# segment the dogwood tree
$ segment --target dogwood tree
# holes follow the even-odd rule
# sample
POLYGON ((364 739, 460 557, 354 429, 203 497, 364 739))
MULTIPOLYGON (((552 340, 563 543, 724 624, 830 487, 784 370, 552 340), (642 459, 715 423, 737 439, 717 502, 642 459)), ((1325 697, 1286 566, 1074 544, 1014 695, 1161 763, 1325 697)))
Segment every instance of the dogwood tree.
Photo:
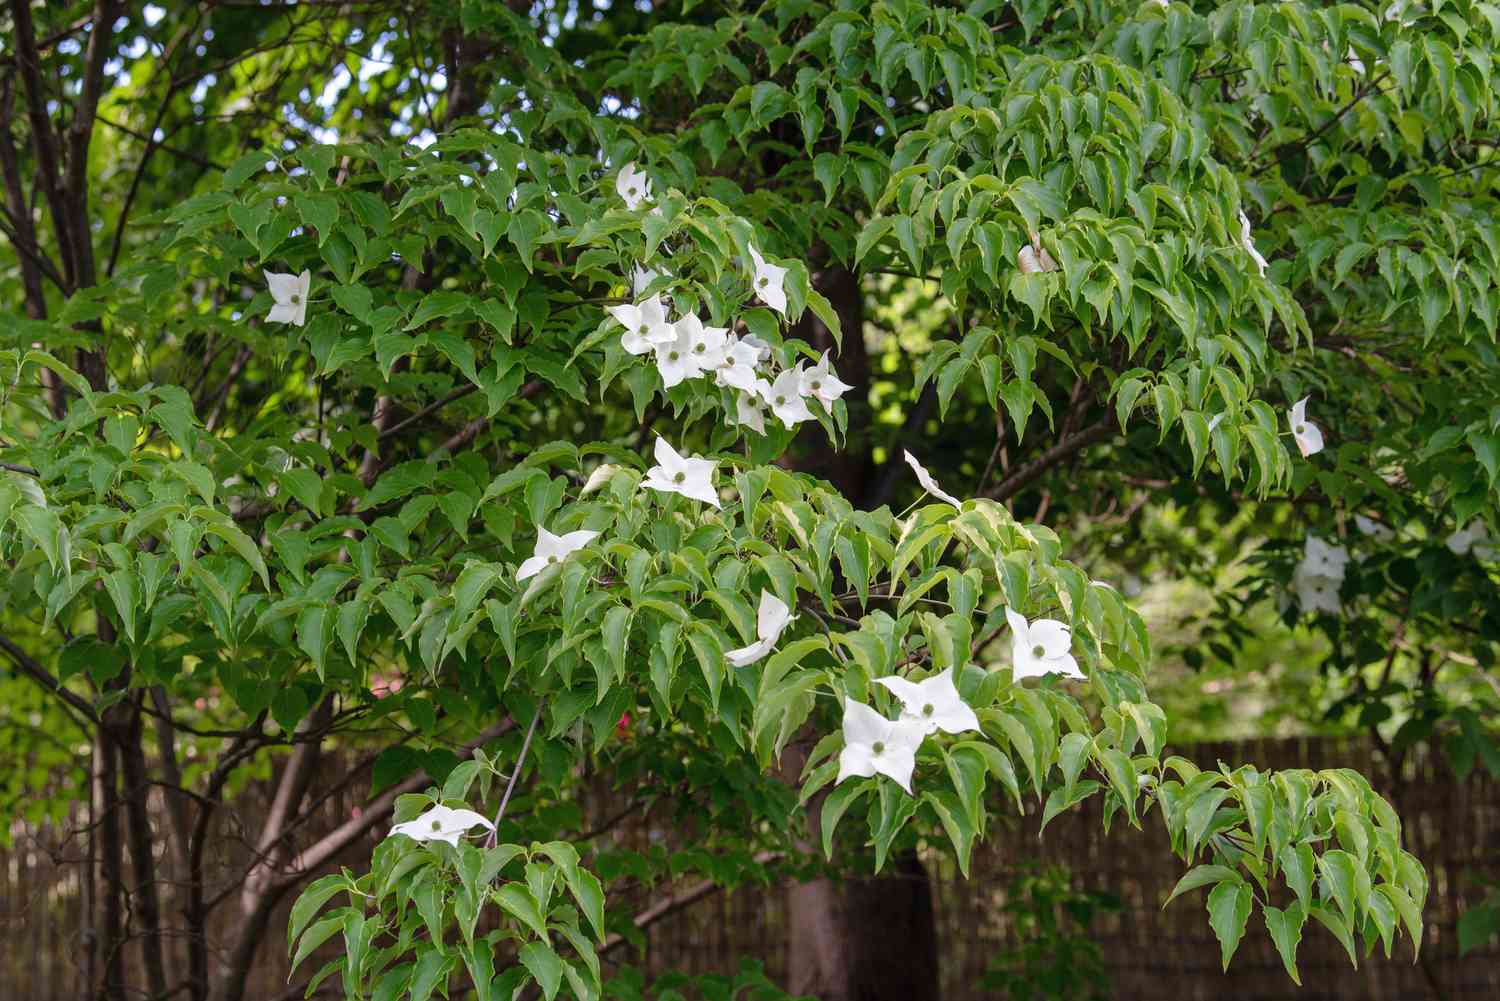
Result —
MULTIPOLYGON (((880 959, 859 946, 833 876, 880 873, 923 843, 951 853, 961 870, 999 811, 1058 813, 1099 796, 1112 823, 1154 826, 1217 937, 1226 967, 1247 930, 1273 938, 1292 979, 1303 935, 1331 933, 1350 952, 1420 936, 1427 881, 1392 808, 1356 771, 1203 770, 1169 748, 1167 715, 1150 700, 1152 636, 1071 529, 1164 488, 1266 510, 1303 562, 1268 560, 1255 580, 1295 595, 1287 609, 1387 648, 1483 607, 1462 631, 1483 671, 1499 632, 1487 535, 1500 450, 1490 76, 1500 12, 1486 4, 766 2, 639 9, 469 0, 459 5, 44 7, 12 0, 3 72, 7 324, 0 352, 0 635, 7 658, 93 746, 89 832, 106 872, 94 988, 125 997, 124 948, 141 948, 145 994, 239 999, 277 902, 297 895, 286 932, 296 963, 332 943, 336 957, 301 974, 353 997, 601 997, 605 953, 623 962, 651 916, 611 907, 611 889, 629 880, 699 877, 703 893, 747 881, 793 881, 791 963, 791 990, 847 998, 880 959), (670 798, 700 834, 694 853, 619 861, 571 803, 597 781, 619 784, 642 806, 670 798), (203 859, 227 782, 282 751, 275 805, 235 897, 206 893, 203 859), (327 742, 371 748, 378 795, 351 824, 309 845, 297 832, 327 742), (387 835, 359 869, 321 868, 371 828, 387 835), (224 947, 201 932, 211 908, 240 905, 243 918, 224 947), (1355 518, 1391 530, 1357 537, 1386 556, 1352 560, 1355 518), (125 862, 135 875, 133 936, 123 920, 125 862), (166 787, 168 827, 148 810, 151 786, 166 787), (213 764, 185 772, 177 758, 189 744, 213 764), (1464 581, 1428 600, 1430 572, 1464 581), (183 894, 183 935, 164 896, 183 894)), ((932 958, 914 954, 885 997, 933 997, 932 958)), ((1484 705, 1465 703, 1467 733, 1485 745, 1484 705)))

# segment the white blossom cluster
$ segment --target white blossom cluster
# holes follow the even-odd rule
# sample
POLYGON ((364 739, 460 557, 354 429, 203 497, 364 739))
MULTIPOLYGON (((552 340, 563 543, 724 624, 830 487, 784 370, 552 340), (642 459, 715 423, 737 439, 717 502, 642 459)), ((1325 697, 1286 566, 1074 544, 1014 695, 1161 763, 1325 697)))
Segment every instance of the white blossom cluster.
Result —
MULTIPOLYGON (((692 312, 669 320, 669 305, 659 294, 642 298, 642 293, 660 273, 637 267, 632 275, 633 303, 608 307, 609 315, 623 327, 621 346, 632 355, 651 355, 666 389, 691 379, 706 378, 734 393, 735 406, 731 422, 765 435, 765 413, 768 409, 788 429, 815 417, 807 403, 814 398, 829 408, 851 387, 839 379, 826 352, 816 365, 805 369, 803 363, 776 371, 771 346, 753 335, 736 336, 729 328, 708 326, 692 312)), ((754 296, 784 317, 787 307, 785 284, 787 269, 768 261, 754 245, 747 246, 754 296)), ((631 210, 651 204, 651 181, 631 163, 622 167, 617 180, 617 193, 631 210)))
POLYGON ((1294 571, 1292 585, 1300 606, 1306 612, 1324 612, 1337 615, 1342 609, 1339 593, 1351 555, 1345 547, 1330 544, 1314 536, 1308 536, 1305 541, 1303 557, 1294 571))

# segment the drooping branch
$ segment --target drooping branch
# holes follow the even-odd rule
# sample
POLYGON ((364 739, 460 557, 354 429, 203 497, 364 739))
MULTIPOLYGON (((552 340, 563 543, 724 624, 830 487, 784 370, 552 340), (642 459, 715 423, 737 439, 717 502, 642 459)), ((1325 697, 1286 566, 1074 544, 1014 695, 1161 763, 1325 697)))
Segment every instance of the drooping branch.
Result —
POLYGON ((1112 413, 1057 443, 1033 460, 1022 465, 995 486, 987 495, 998 501, 1006 501, 1054 467, 1091 445, 1107 440, 1114 435, 1117 425, 1116 416, 1112 413))

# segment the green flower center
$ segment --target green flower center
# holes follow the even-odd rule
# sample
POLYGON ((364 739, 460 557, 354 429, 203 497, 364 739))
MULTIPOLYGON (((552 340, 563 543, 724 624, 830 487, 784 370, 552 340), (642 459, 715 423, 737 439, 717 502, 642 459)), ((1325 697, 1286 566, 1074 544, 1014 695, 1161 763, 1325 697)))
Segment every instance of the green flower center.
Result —
POLYGON ((636 186, 632 186, 627 189, 627 193, 631 196, 635 196, 637 194, 637 190, 636 186))
POLYGON ((701 354, 706 350, 706 346, 702 343, 695 345, 693 349, 694 353, 701 354))
POLYGON ((295 293, 290 296, 290 303, 294 305, 300 304, 302 300, 300 294, 295 293))
POLYGON ((1305 433, 1306 428, 1304 424, 1300 424, 1296 426, 1295 431, 1297 434, 1301 434, 1305 433))
POLYGON ((873 754, 878 755, 884 751, 885 747, 884 742, 877 741, 872 746, 872 750, 873 754))
POLYGON ((923 705, 922 711, 922 715, 926 717, 932 716, 935 710, 934 706, 930 703, 923 705))
POLYGON ((441 824, 439 820, 433 819, 430 825, 432 831, 436 832, 441 830, 441 824))
POLYGON ((1032 652, 1033 656, 1039 659, 1044 657, 1045 653, 1044 647, 1038 644, 1033 647, 1032 652))
POLYGON ((680 354, 674 350, 669 352, 668 356, 668 360, 674 362, 679 360, 680 354))
POLYGON ((559 561, 557 555, 549 555, 547 558, 547 564, 554 564, 559 561))
POLYGON ((758 286, 764 288, 769 284, 769 279, 765 277, 760 277, 758 280, 758 286))
POLYGON ((776 396, 774 401, 776 405, 780 406, 785 404, 786 400, 785 396, 779 395, 776 396))
POLYGON ((679 472, 674 475, 673 480, 674 483, 680 484, 685 481, 685 475, 683 472, 679 472))
POLYGON ((648 333, 648 327, 643 323, 638 327, 637 332, 639 335, 644 336, 648 333))
POLYGON ((821 387, 821 382, 816 380, 810 383, 810 385, 813 390, 819 390, 821 387))

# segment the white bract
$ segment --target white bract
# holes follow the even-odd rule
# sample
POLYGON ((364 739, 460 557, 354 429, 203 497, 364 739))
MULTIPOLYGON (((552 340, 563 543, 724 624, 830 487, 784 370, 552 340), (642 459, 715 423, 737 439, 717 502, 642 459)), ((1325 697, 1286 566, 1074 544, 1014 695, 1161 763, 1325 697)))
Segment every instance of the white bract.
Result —
POLYGON ((1321 451, 1324 446, 1324 440, 1320 429, 1306 417, 1306 407, 1309 397, 1304 397, 1293 405, 1288 412, 1289 424, 1302 457, 1306 457, 1321 451))
POLYGON ((757 380, 758 350, 743 339, 730 339, 719 365, 713 373, 718 384, 746 391, 754 391, 757 380))
POLYGON ((1378 542, 1387 542, 1392 540, 1396 534, 1391 528, 1366 516, 1357 514, 1354 519, 1357 529, 1363 534, 1372 538, 1378 542))
POLYGON ((722 366, 729 347, 727 328, 706 327, 696 315, 688 314, 677 320, 678 330, 686 332, 688 350, 700 374, 717 370, 722 366))
POLYGON ((1476 519, 1472 521, 1465 527, 1449 535, 1444 544, 1456 555, 1464 555, 1472 553, 1477 559, 1488 560, 1495 558, 1496 548, 1488 544, 1489 536, 1488 530, 1484 523, 1476 519))
POLYGON ((632 283, 633 297, 639 298, 650 284, 658 278, 663 277, 665 273, 655 269, 636 266, 632 272, 632 283))
POLYGON ((752 282, 755 295, 765 304, 783 315, 786 313, 787 301, 784 286, 787 269, 770 263, 754 248, 752 244, 748 248, 754 271, 752 282))
POLYGON ((665 305, 659 296, 653 296, 636 305, 624 304, 607 307, 609 314, 625 328, 621 338, 622 347, 632 355, 644 354, 675 336, 674 328, 667 322, 665 305))
POLYGON ((745 647, 726 652, 725 657, 733 666, 745 666, 761 659, 774 649, 780 635, 792 618, 789 607, 770 591, 762 590, 757 615, 757 641, 745 647))
POLYGON ((1314 536, 1308 536, 1305 541, 1303 558, 1301 566, 1313 574, 1333 577, 1341 580, 1350 561, 1350 555, 1345 547, 1330 544, 1314 536))
POLYGON ((633 210, 645 203, 649 203, 651 199, 651 180, 644 172, 638 171, 633 161, 622 166, 617 179, 616 186, 617 192, 625 202, 628 209, 633 210))
POLYGON ((698 377, 702 372, 692 352, 693 344, 693 333, 692 328, 680 321, 667 328, 673 333, 671 338, 655 345, 655 357, 658 370, 665 388, 672 388, 686 379, 698 377))
POLYGON ((1297 597, 1299 604, 1304 611, 1337 614, 1342 610, 1338 592, 1341 584, 1341 575, 1339 578, 1315 573, 1299 565, 1293 576, 1292 585, 1297 597))
POLYGON ((563 561, 569 555, 583 548, 600 535, 597 531, 581 530, 570 532, 560 536, 555 535, 544 528, 539 528, 538 536, 533 555, 522 563, 517 572, 516 578, 518 582, 536 575, 549 566, 563 561))
POLYGON ((870 707, 846 697, 844 701, 843 732, 845 746, 840 754, 837 784, 850 777, 869 777, 879 773, 892 779, 909 794, 911 776, 915 766, 915 753, 926 734, 922 727, 905 720, 890 721, 870 707))
POLYGON ((712 483, 712 477, 717 465, 715 461, 698 457, 683 457, 664 438, 658 437, 654 452, 657 464, 649 469, 641 484, 657 491, 674 493, 709 504, 716 508, 722 506, 712 483))
POLYGON ((579 497, 586 496, 603 487, 620 467, 609 463, 603 463, 593 470, 581 489, 579 497))
POLYGON ((951 494, 946 493, 932 476, 909 451, 903 451, 905 460, 913 470, 920 484, 927 493, 951 504, 957 508, 962 506, 962 502, 951 494))
POLYGON ((772 352, 769 344, 753 334, 747 334, 740 339, 742 343, 754 349, 757 353, 756 362, 760 363, 769 360, 772 352))
POLYGON ((494 830, 494 824, 482 815, 467 809, 455 809, 436 804, 414 819, 392 826, 388 836, 403 835, 421 842, 438 840, 456 847, 461 836, 474 827, 481 826, 489 830, 494 830))
POLYGON ((788 428, 792 428, 800 422, 815 419, 802 396, 802 378, 798 368, 784 370, 769 387, 764 396, 772 412, 788 428))
POLYGON ((310 271, 304 269, 299 275, 281 274, 262 271, 274 303, 267 316, 268 322, 291 323, 301 327, 305 322, 307 302, 310 288, 310 271))
POLYGON ((921 682, 913 682, 894 675, 877 679, 875 681, 890 690, 902 704, 903 708, 901 719, 923 728, 924 734, 940 730, 953 734, 980 729, 980 724, 973 710, 962 699, 954 683, 952 668, 948 669, 921 682))
POLYGON ((1038 235, 1032 233, 1030 245, 1023 245, 1017 255, 1018 265, 1023 274, 1034 274, 1052 272, 1059 270, 1057 263, 1040 243, 1038 235))
POLYGON ((1056 620, 1042 619, 1028 623, 1025 617, 1010 608, 1006 608, 1007 621, 1012 629, 1013 677, 1014 681, 1055 673, 1078 679, 1086 679, 1071 651, 1071 637, 1068 625, 1056 620))
POLYGON ((770 391, 770 384, 763 379, 757 379, 749 391, 742 391, 736 394, 736 412, 732 422, 751 429, 761 435, 765 435, 765 394, 770 391))
POLYGON ((802 373, 801 382, 801 391, 803 395, 816 397, 829 407, 846 392, 853 387, 841 381, 831 367, 828 353, 825 351, 816 365, 802 373))
POLYGON ((1260 254, 1254 244, 1251 234, 1251 222, 1242 209, 1239 213, 1239 220, 1241 231, 1241 243, 1243 248, 1256 264, 1259 274, 1264 277, 1268 264, 1267 260, 1260 254))

